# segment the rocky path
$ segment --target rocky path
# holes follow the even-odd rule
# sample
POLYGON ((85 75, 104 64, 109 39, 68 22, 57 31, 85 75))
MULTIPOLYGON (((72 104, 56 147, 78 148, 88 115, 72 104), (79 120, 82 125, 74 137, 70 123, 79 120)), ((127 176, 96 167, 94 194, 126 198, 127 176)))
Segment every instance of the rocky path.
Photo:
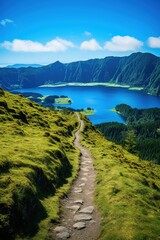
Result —
POLYGON ((92 158, 88 149, 84 147, 80 144, 80 138, 79 134, 83 127, 83 122, 84 121, 80 120, 78 113, 77 116, 80 122, 80 126, 79 130, 75 134, 75 143, 74 141, 75 146, 79 148, 82 156, 81 157, 80 170, 77 178, 74 182, 71 189, 70 193, 68 194, 68 198, 65 198, 62 203, 62 215, 61 222, 58 226, 53 229, 53 239, 58 240, 56 239, 61 239, 82 240, 94 240, 98 239, 99 235, 100 217, 97 209, 94 203, 95 176, 95 173, 93 165, 92 158))

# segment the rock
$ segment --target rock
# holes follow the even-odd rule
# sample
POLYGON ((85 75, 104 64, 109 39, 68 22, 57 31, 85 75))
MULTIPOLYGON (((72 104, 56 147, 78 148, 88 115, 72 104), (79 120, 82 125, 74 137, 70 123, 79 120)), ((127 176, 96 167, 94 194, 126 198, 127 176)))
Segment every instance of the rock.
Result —
POLYGON ((58 226, 53 230, 57 233, 63 232, 67 231, 67 228, 63 226, 58 226))
POLYGON ((74 216, 74 220, 75 222, 84 221, 88 221, 92 219, 92 216, 89 214, 78 214, 74 216))
POLYGON ((83 200, 81 199, 77 199, 79 200, 75 200, 74 203, 77 204, 83 204, 83 200))
POLYGON ((85 186, 85 183, 83 183, 78 186, 81 187, 85 186))
POLYGON ((82 168, 80 169, 86 172, 90 171, 89 170, 88 168, 82 168))
POLYGON ((82 177, 81 180, 83 181, 87 181, 87 178, 86 177, 82 177))
POLYGON ((65 231, 67 232, 63 232, 56 234, 56 235, 58 239, 63 239, 64 240, 70 237, 70 236, 69 232, 65 231))
POLYGON ((85 228, 86 226, 85 222, 78 222, 74 224, 73 227, 79 230, 85 228))
POLYGON ((91 223, 96 223, 96 221, 95 220, 91 220, 90 223, 93 224, 91 223))
POLYGON ((93 213, 94 207, 95 206, 89 206, 87 207, 86 207, 80 210, 79 213, 89 213, 89 214, 93 213))
POLYGON ((73 192, 77 193, 81 193, 82 191, 82 189, 78 189, 73 192))
POLYGON ((85 177, 89 175, 87 174, 89 173, 85 172, 83 174, 85 177))
POLYGON ((82 154, 82 157, 87 158, 89 158, 89 155, 87 154, 82 154))
POLYGON ((80 206, 76 205, 72 205, 74 206, 70 206, 66 208, 73 210, 74 214, 75 213, 80 209, 80 206))
POLYGON ((89 160, 85 161, 85 163, 86 165, 91 163, 93 161, 90 160, 89 160))
POLYGON ((82 162, 81 165, 86 165, 86 162, 82 162))

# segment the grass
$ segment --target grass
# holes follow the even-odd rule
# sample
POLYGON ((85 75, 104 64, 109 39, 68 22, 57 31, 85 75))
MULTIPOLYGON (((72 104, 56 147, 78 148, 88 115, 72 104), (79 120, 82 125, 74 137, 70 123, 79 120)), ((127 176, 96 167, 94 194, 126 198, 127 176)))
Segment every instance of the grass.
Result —
POLYGON ((86 120, 84 131, 82 137, 82 144, 89 148, 94 158, 94 163, 97 173, 96 181, 97 185, 95 193, 95 198, 102 217, 101 231, 100 240, 121 240, 119 239, 128 240, 143 240, 160 239, 160 166, 144 161, 139 160, 137 157, 129 153, 119 146, 103 138, 98 131, 95 131, 94 127, 86 120))
POLYGON ((58 97, 60 98, 56 98, 55 101, 56 104, 71 104, 72 103, 72 99, 70 98, 64 98, 58 97))
MULTIPOLYGON (((17 95, 13 95, 5 92, 5 96, 0 90, 0 147, 1 145, 0 157, 0 235, 2 239, 28 239, 35 240, 51 238, 51 227, 53 223, 59 221, 60 200, 69 189, 71 183, 77 174, 79 162, 79 151, 73 146, 74 134, 78 126, 77 118, 74 113, 64 114, 58 111, 50 111, 29 100, 17 95)), ((151 163, 147 161, 141 161, 135 156, 129 153, 119 146, 106 140, 85 117, 82 113, 81 115, 85 123, 81 141, 84 145, 89 148, 94 158, 94 163, 97 174, 96 181, 97 185, 95 193, 96 202, 100 210, 102 217, 101 231, 100 240, 143 240, 160 239, 160 166, 151 163)))
POLYGON ((77 117, 73 114, 66 115, 57 111, 53 112, 40 106, 21 96, 15 95, 6 92, 0 95, 0 135, 1 133, 0 144, 1 148, 0 155, 0 219, 0 230, 2 239, 48 239, 50 232, 51 222, 55 222, 59 220, 59 201, 68 190, 71 183, 77 174, 79 162, 79 151, 73 146, 74 134, 78 126, 77 117))
POLYGON ((82 111, 81 112, 81 113, 87 116, 90 116, 95 114, 95 110, 93 109, 86 109, 82 111))

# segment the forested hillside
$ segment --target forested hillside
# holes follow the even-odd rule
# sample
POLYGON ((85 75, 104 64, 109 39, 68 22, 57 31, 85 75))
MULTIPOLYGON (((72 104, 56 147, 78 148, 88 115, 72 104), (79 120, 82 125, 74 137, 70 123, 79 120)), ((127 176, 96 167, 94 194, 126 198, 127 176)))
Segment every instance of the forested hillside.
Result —
POLYGON ((133 153, 137 154, 141 159, 145 159, 160 164, 160 108, 143 109, 139 109, 133 108, 125 104, 121 104, 116 106, 116 111, 124 117, 127 125, 119 123, 111 122, 113 123, 103 123, 96 126, 104 135, 108 139, 122 145, 128 150, 133 153))
POLYGON ((147 53, 134 53, 129 56, 125 57, 107 57, 103 59, 93 59, 85 61, 81 61, 70 63, 64 64, 58 61, 52 64, 45 66, 37 68, 31 67, 26 68, 24 67, 16 69, 14 68, 0 68, 0 84, 4 89, 9 90, 20 88, 33 88, 41 85, 67 83, 107 83, 118 84, 123 86, 126 85, 129 87, 134 87, 142 89, 146 92, 155 95, 160 96, 160 58, 154 55, 147 53))

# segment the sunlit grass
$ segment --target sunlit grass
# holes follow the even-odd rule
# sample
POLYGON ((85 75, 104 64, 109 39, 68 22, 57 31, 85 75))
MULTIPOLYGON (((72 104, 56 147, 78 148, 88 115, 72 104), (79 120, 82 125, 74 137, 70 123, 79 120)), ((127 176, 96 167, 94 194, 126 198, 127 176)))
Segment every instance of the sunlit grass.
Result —
POLYGON ((70 98, 64 98, 58 97, 60 98, 56 98, 55 101, 56 104, 71 104, 72 103, 72 99, 70 98))
POLYGON ((1 133, 0 144, 1 148, 0 155, 0 169, 1 173, 0 186, 0 205, 1 209, 0 220, 0 229, 5 239, 12 237, 19 239, 48 239, 50 232, 51 222, 55 222, 59 220, 59 212, 60 210, 59 201, 68 190, 72 181, 76 176, 79 164, 79 151, 73 146, 74 134, 78 126, 77 117, 73 114, 65 115, 59 112, 50 111, 20 96, 13 95, 5 92, 5 95, 0 96, 0 135, 1 133))
POLYGON ((92 129, 89 123, 85 124, 84 133, 82 136, 82 142, 85 146, 89 147, 94 158, 94 164, 97 171, 97 179, 96 177, 97 185, 95 195, 96 202, 100 210, 102 217, 101 232, 100 239, 106 240, 110 239, 117 240, 121 239, 125 240, 160 239, 160 183, 160 166, 152 164, 146 161, 140 161, 137 156, 130 154, 121 147, 116 145, 113 143, 106 140, 97 132, 92 129))

